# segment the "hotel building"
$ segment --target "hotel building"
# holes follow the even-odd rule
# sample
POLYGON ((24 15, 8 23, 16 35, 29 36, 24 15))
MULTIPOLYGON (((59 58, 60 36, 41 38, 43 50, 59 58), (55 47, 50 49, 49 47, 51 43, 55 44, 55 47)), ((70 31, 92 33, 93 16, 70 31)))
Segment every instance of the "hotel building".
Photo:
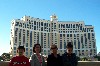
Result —
POLYGON ((17 52, 16 51, 18 46, 20 45, 24 45, 25 49, 25 54, 28 58, 29 57, 31 56, 33 52, 32 51, 34 44, 38 43, 41 44, 42 50, 42 54, 46 55, 50 54, 50 45, 52 44, 56 44, 58 48, 58 53, 63 54, 66 50, 66 45, 68 42, 72 42, 74 47, 73 48, 73 52, 77 54, 75 55, 82 57, 93 56, 97 54, 97 51, 96 42, 94 28, 92 25, 84 25, 86 24, 82 21, 77 22, 71 21, 58 21, 58 19, 56 15, 55 14, 49 17, 52 19, 48 20, 37 18, 32 17, 28 16, 25 16, 20 19, 15 19, 11 21, 11 34, 10 39, 11 53, 14 57, 15 56, 17 52))

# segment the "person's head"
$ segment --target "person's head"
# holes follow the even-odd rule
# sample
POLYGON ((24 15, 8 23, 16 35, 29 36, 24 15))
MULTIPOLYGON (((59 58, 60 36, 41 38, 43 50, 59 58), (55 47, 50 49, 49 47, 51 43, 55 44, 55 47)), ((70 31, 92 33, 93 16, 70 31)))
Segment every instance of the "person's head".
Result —
POLYGON ((57 45, 53 44, 52 44, 50 48, 50 50, 51 50, 53 54, 57 54, 57 49, 58 51, 57 45))
POLYGON ((19 56, 23 56, 23 55, 25 51, 25 50, 24 46, 20 46, 17 48, 17 52, 19 56))
POLYGON ((67 49, 67 53, 70 54, 73 52, 73 47, 72 42, 69 42, 66 47, 67 49))
POLYGON ((41 48, 40 44, 35 44, 33 48, 33 52, 36 53, 40 53, 41 52, 41 48))

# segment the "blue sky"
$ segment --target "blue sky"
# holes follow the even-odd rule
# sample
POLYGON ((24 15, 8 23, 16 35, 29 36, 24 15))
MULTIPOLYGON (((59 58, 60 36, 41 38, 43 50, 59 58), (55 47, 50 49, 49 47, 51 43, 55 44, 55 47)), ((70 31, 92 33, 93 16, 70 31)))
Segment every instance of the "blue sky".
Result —
POLYGON ((58 16, 58 20, 61 21, 84 21, 86 25, 93 25, 94 27, 95 32, 96 36, 97 52, 99 52, 100 50, 99 45, 100 47, 100 40, 99 42, 100 34, 99 28, 100 24, 100 0, 0 0, 0 55, 4 52, 9 52, 10 50, 10 29, 11 25, 10 27, 11 21, 13 19, 17 19, 17 18, 19 19, 25 15, 31 16, 34 17, 38 17, 38 18, 50 20, 50 15, 54 14, 54 13, 58 16))

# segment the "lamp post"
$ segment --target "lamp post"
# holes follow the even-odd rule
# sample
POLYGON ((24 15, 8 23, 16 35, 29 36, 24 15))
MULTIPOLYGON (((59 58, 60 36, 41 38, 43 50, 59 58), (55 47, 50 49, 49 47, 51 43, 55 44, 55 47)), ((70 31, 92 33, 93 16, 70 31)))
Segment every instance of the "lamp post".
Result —
POLYGON ((12 56, 11 54, 10 57, 10 61, 12 57, 12 56))

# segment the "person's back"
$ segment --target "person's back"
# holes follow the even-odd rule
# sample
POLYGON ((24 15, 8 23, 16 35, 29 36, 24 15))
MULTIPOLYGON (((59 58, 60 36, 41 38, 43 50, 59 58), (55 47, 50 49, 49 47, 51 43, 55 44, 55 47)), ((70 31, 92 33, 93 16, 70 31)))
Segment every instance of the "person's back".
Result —
POLYGON ((64 66, 77 66, 77 61, 78 63, 76 55, 74 54, 76 53, 72 53, 73 51, 73 46, 71 42, 69 42, 66 47, 67 48, 67 52, 66 52, 62 55, 63 65, 64 66))
POLYGON ((11 60, 9 64, 9 66, 30 66, 29 59, 28 58, 24 56, 25 49, 24 46, 19 46, 17 50, 18 56, 13 57, 11 60))

